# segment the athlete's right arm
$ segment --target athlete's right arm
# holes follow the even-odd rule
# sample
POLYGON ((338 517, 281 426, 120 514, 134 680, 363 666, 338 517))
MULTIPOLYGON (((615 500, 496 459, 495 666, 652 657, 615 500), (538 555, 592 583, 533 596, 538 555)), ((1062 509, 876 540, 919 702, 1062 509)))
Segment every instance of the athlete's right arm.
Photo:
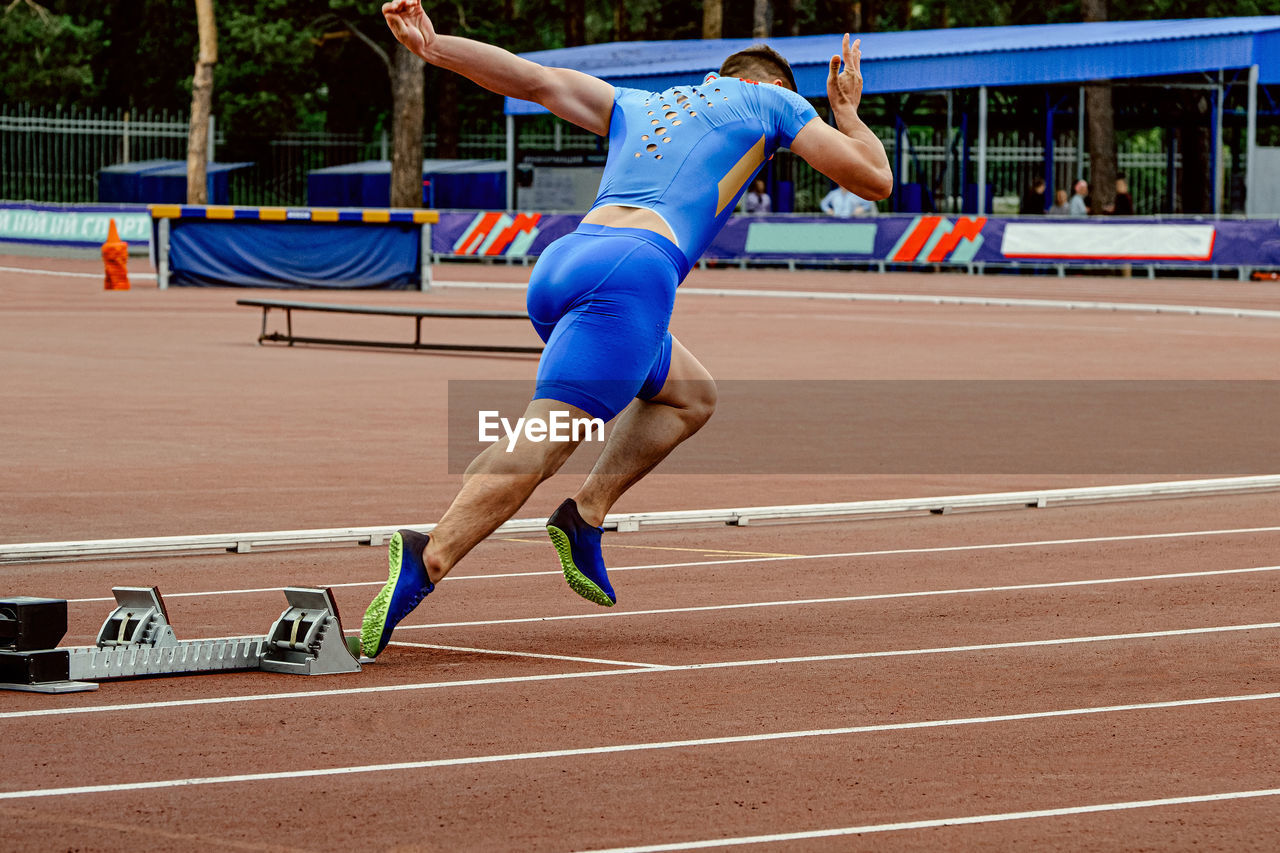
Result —
POLYGON ((792 151, 825 175, 864 199, 875 200, 886 198, 892 192, 893 176, 883 145, 857 114, 862 88, 859 41, 851 45, 847 33, 842 44, 844 71, 839 71, 840 57, 832 56, 827 85, 829 101, 839 129, 834 128, 817 118, 810 120, 796 135, 790 147, 792 151))
POLYGON ((598 135, 607 136, 613 107, 614 88, 602 80, 575 70, 547 67, 519 57, 501 48, 465 38, 438 35, 422 8, 420 0, 394 0, 383 4, 382 11, 392 32, 404 46, 429 63, 461 74, 481 86, 496 93, 539 103, 555 115, 598 135))

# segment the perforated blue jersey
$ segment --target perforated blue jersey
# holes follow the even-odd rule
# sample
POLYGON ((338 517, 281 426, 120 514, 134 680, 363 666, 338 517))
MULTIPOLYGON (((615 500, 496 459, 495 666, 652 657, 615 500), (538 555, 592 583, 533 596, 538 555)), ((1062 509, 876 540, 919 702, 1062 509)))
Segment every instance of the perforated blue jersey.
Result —
POLYGON ((593 207, 620 205, 647 208, 659 214, 671 228, 680 249, 693 265, 734 210, 738 200, 762 165, 778 148, 789 147, 796 134, 818 114, 804 98, 786 88, 725 77, 712 78, 702 85, 674 87, 658 93, 616 88, 609 132, 610 149, 599 191, 593 207))

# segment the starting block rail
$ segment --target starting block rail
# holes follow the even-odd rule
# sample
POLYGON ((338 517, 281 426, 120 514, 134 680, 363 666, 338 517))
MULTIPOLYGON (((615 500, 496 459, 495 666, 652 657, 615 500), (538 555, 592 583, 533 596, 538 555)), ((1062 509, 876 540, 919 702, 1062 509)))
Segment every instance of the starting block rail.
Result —
POLYGON ((284 343, 292 347, 295 343, 443 351, 516 353, 542 353, 542 346, 521 346, 431 343, 422 341, 422 322, 424 318, 529 320, 527 313, 513 311, 434 309, 385 306, 365 306, 269 299, 239 299, 237 305, 263 308, 262 324, 258 340, 259 345, 265 342, 284 343), (294 335, 292 317, 294 311, 386 316, 403 316, 415 318, 415 333, 413 341, 377 341, 346 338, 325 338, 294 335), (285 316, 285 331, 268 331, 268 316, 273 309, 283 311, 285 316))
POLYGON ((169 623, 164 601, 156 587, 119 587, 112 589, 117 605, 100 628, 95 646, 57 648, 67 628, 67 601, 20 596, 0 600, 0 689, 55 693, 95 690, 99 681, 131 678, 254 670, 309 675, 360 672, 361 666, 343 633, 336 605, 328 588, 289 587, 284 590, 288 606, 265 635, 180 641, 169 623))

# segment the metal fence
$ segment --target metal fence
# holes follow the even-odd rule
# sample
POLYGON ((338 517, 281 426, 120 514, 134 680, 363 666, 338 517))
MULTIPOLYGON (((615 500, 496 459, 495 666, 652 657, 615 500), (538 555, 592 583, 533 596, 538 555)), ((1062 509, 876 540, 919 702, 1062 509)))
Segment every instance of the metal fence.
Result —
POLYGON ((133 114, 122 110, 93 113, 70 110, 37 110, 20 105, 0 108, 0 199, 82 203, 96 201, 98 172, 105 167, 119 163, 158 159, 185 159, 188 139, 187 117, 158 111, 133 114))
MULTIPOLYGON (((188 134, 187 117, 181 114, 36 110, 20 106, 0 106, 0 199, 79 203, 98 202, 98 173, 109 165, 155 159, 185 160, 188 134)), ((211 151, 219 162, 251 162, 252 166, 230 173, 231 203, 247 205, 302 205, 307 203, 307 174, 315 169, 389 156, 387 135, 341 134, 325 132, 277 134, 269 138, 230 137, 219 131, 211 134, 211 151)), ((896 150, 897 137, 890 128, 880 131, 899 183, 919 183, 930 193, 938 210, 951 213, 960 209, 963 147, 959 137, 928 129, 910 128, 901 158, 896 150)), ((1170 158, 1166 143, 1147 134, 1119 138, 1119 170, 1127 175, 1137 213, 1175 213, 1178 206, 1171 175, 1182 168, 1181 153, 1170 158)), ((1031 133, 993 133, 987 147, 987 176, 994 188, 996 213, 1017 212, 1018 200, 1035 175, 1044 172, 1044 142, 1031 133)), ((518 150, 597 150, 600 141, 593 135, 567 131, 562 123, 519 122, 518 150)), ((774 162, 775 176, 792 182, 796 212, 814 212, 832 183, 798 159, 784 154, 774 162)), ((1071 131, 1054 140, 1054 187, 1069 189, 1077 174, 1089 175, 1087 155, 1082 163, 1071 131)), ((502 133, 464 134, 459 140, 458 155, 465 158, 504 159, 507 141, 502 133)), ((1228 155, 1224 164, 1224 207, 1230 210, 1234 159, 1228 155)), ((969 184, 976 180, 976 151, 971 148, 963 174, 969 184)), ((435 136, 424 137, 424 156, 433 156, 438 148, 435 136)))

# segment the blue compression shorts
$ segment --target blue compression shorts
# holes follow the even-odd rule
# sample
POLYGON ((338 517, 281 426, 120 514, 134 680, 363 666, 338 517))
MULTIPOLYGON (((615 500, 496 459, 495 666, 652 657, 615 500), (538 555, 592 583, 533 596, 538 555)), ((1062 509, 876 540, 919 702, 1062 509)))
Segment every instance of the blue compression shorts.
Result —
POLYGON ((534 399, 550 399, 576 406, 594 417, 611 420, 635 398, 650 399, 660 392, 670 367, 672 340, 668 327, 677 286, 688 271, 688 261, 673 242, 649 230, 580 224, 576 231, 553 242, 541 255, 532 273, 527 298, 528 313, 536 330, 546 345, 539 364, 534 399))

